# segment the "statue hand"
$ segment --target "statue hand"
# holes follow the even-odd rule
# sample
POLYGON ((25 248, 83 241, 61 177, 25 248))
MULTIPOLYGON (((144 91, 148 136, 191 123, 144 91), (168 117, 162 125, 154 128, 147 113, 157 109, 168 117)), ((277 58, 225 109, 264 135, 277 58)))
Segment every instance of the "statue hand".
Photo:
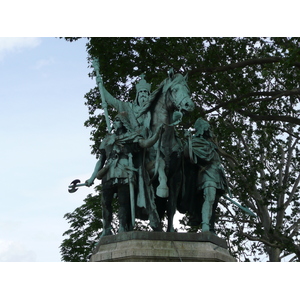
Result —
POLYGON ((100 67, 99 60, 98 58, 94 58, 92 61, 92 64, 95 70, 99 71, 100 67))
POLYGON ((91 186, 93 185, 94 181, 95 180, 92 180, 91 178, 85 181, 86 186, 90 187, 91 186))
POLYGON ((191 132, 189 130, 185 129, 184 132, 184 137, 187 138, 191 136, 191 132))
POLYGON ((101 84, 99 85, 103 85, 103 83, 102 76, 98 75, 96 77, 96 81, 98 85, 101 84))
POLYGON ((157 132, 158 133, 163 134, 165 130, 165 128, 164 124, 162 124, 158 127, 157 132))

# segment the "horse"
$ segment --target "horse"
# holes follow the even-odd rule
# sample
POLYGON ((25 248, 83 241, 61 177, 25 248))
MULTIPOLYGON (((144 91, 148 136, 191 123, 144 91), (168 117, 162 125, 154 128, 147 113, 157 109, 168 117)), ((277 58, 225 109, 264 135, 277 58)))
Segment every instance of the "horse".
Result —
POLYGON ((176 133, 175 127, 181 120, 183 112, 190 112, 194 110, 195 104, 191 99, 191 95, 187 83, 187 75, 175 74, 171 68, 167 78, 163 80, 156 90, 150 94, 151 112, 151 119, 150 128, 152 132, 156 132, 160 128, 163 123, 164 129, 159 140, 148 151, 148 159, 147 170, 152 177, 151 181, 156 193, 155 200, 156 208, 161 221, 167 212, 168 223, 167 228, 167 232, 174 232, 173 221, 177 206, 177 201, 183 181, 182 160, 182 145, 180 140, 176 133))

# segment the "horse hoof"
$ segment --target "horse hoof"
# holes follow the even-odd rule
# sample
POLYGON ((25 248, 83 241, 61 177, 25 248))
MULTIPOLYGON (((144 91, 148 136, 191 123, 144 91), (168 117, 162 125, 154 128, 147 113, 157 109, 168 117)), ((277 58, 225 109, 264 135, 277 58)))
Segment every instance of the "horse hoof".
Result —
POLYGON ((106 236, 112 235, 112 234, 111 230, 104 230, 101 235, 100 238, 106 236))
POLYGON ((202 225, 202 232, 209 232, 210 230, 210 228, 208 224, 204 223, 202 225))
POLYGON ((156 195, 159 197, 163 198, 167 198, 169 195, 169 191, 168 187, 158 187, 156 191, 156 195))
POLYGON ((163 232, 163 229, 160 227, 152 227, 152 230, 155 232, 163 232))

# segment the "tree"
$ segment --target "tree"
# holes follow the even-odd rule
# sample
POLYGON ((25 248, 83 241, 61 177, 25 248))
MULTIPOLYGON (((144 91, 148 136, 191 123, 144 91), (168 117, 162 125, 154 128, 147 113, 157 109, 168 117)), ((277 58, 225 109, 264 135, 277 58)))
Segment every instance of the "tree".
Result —
MULTIPOLYGON (((265 254, 270 261, 279 261, 285 256, 289 256, 291 260, 300 261, 299 204, 299 129, 300 59, 300 38, 148 38, 89 38, 87 43, 88 61, 95 56, 99 58, 105 86, 116 97, 124 100, 133 99, 135 91, 132 86, 142 72, 146 73, 147 80, 155 87, 165 78, 167 70, 172 67, 175 71, 189 74, 189 84, 196 107, 195 112, 182 120, 181 129, 190 128, 198 117, 203 117, 210 122, 214 130, 234 197, 242 204, 250 208, 257 214, 257 218, 246 216, 234 206, 222 199, 219 210, 218 234, 228 240, 232 254, 242 261, 250 260, 250 253, 256 259, 265 254)), ((92 153, 98 155, 99 142, 103 137, 105 126, 98 90, 96 88, 87 93, 86 102, 90 116, 85 125, 91 127, 92 153)), ((182 221, 186 230, 198 230, 188 227, 184 217, 182 221)), ((91 71, 90 76, 96 75, 91 71)))
MULTIPOLYGON (((64 217, 70 225, 69 229, 63 233, 65 237, 60 246, 61 260, 67 262, 87 262, 92 254, 93 250, 100 238, 103 229, 101 197, 101 186, 94 189, 98 192, 94 195, 90 194, 82 201, 84 202, 81 206, 77 208, 71 213, 66 213, 64 217)), ((113 201, 113 214, 112 229, 115 235, 118 229, 118 219, 117 215, 118 207, 118 202, 115 198, 113 201)), ((134 230, 146 231, 150 231, 149 222, 146 221, 136 220, 134 230)))
POLYGON ((101 200, 99 195, 93 196, 89 194, 84 201, 83 205, 75 209, 73 213, 69 213, 65 214, 64 218, 71 224, 70 229, 64 232, 63 236, 68 236, 65 238, 60 246, 60 250, 62 261, 75 262, 83 262, 88 261, 89 257, 92 253, 92 251, 96 244, 99 239, 99 235, 101 232, 101 228, 103 228, 102 221, 102 215, 101 200))

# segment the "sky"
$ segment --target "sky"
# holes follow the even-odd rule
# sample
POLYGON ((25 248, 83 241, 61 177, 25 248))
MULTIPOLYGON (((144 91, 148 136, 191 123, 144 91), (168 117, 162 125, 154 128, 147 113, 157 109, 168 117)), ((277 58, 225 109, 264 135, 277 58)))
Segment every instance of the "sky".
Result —
POLYGON ((93 192, 92 188, 83 187, 73 194, 68 193, 68 186, 72 180, 79 179, 83 182, 88 179, 93 170, 96 160, 91 153, 90 129, 83 126, 88 117, 88 112, 84 97, 87 92, 96 85, 94 80, 88 77, 89 71, 85 46, 86 38, 70 43, 63 39, 48 37, 46 38, 0 38, 0 123, 1 150, 0 161, 1 204, 0 215, 0 262, 60 262, 59 247, 63 239, 62 234, 70 227, 63 215, 82 205, 87 194, 93 192))

